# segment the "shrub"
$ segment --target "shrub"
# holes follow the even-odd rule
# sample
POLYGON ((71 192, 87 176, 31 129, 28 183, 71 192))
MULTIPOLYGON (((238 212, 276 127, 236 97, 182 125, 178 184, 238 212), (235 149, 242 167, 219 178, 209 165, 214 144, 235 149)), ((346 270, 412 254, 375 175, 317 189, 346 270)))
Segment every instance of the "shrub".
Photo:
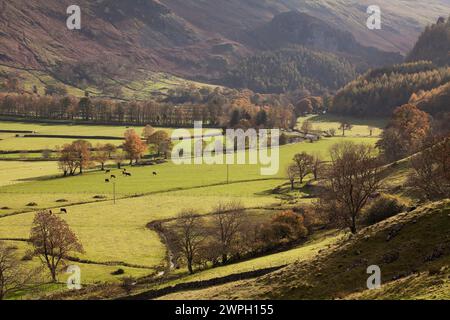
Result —
POLYGON ((106 199, 107 197, 103 195, 97 195, 93 196, 93 199, 106 199))
POLYGON ((39 205, 35 202, 31 202, 29 203, 25 206, 32 207, 39 205))
POLYGON ((136 283, 135 279, 132 277, 124 277, 122 280, 121 287, 125 290, 127 294, 130 294, 133 288, 136 283))
POLYGON ((307 236, 308 231, 304 224, 304 219, 302 215, 297 214, 292 211, 285 211, 275 215, 271 220, 270 223, 263 226, 261 233, 262 238, 265 242, 276 243, 281 243, 293 241, 307 236))
POLYGON ((363 219, 365 223, 370 225, 384 220, 388 218, 396 215, 404 211, 407 207, 407 202, 399 197, 385 194, 381 194, 378 198, 373 201, 367 209, 364 215, 363 219))
POLYGON ((116 270, 112 272, 111 271, 111 275, 121 275, 125 273, 125 270, 121 268, 120 268, 116 270))

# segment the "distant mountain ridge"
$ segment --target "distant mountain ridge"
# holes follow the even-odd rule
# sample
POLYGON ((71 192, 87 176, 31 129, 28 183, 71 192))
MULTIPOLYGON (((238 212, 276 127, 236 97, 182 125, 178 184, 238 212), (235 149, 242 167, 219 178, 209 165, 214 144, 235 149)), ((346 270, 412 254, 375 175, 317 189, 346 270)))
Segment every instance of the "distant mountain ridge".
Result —
MULTIPOLYGON (((278 50, 291 45, 300 45, 313 50, 334 54, 347 60, 362 69, 373 66, 389 65, 401 58, 398 54, 380 51, 387 48, 375 41, 372 48, 367 47, 368 43, 360 44, 362 38, 359 33, 362 29, 367 38, 372 37, 365 26, 365 5, 358 5, 352 0, 344 0, 331 6, 328 0, 309 1, 303 0, 231 0, 227 1, 217 0, 101 0, 95 1, 81 0, 77 2, 82 11, 82 30, 70 32, 65 26, 66 8, 73 3, 68 0, 0 0, 0 65, 37 69, 50 74, 56 78, 89 85, 91 77, 78 70, 94 65, 95 72, 102 72, 99 77, 116 79, 123 78, 133 79, 141 74, 156 72, 170 73, 180 77, 215 83, 246 58, 260 54, 262 50, 278 50), (361 14, 358 23, 344 24, 338 29, 335 23, 344 20, 345 12, 361 14), (290 32, 283 23, 286 18, 293 22, 290 32), (76 75, 77 79, 70 79, 67 74, 76 75), (344 4, 349 6, 343 12, 344 4)), ((428 20, 422 19, 417 20, 418 10, 411 10, 397 17, 420 30, 428 20)), ((426 12, 432 22, 445 4, 450 4, 449 0, 431 0, 431 9, 426 12)), ((417 38, 413 27, 407 29, 386 31, 389 36, 400 32, 407 38, 417 38)), ((386 8, 393 7, 386 2, 386 8)), ((409 2, 420 4, 419 0, 409 2)))
POLYGON ((254 46, 261 49, 274 50, 288 46, 291 44, 300 45, 317 50, 334 53, 344 57, 353 62, 362 69, 376 66, 389 65, 400 62, 402 58, 400 54, 383 52, 373 47, 366 47, 357 42, 354 37, 350 32, 335 28, 331 25, 319 19, 299 11, 289 11, 275 16, 273 20, 257 29, 251 33, 254 46))

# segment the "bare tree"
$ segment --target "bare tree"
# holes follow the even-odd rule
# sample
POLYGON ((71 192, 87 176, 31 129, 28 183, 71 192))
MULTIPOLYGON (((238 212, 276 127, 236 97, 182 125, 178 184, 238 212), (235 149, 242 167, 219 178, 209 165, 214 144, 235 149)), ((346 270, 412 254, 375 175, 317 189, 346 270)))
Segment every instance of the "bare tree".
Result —
POLYGON ((313 157, 305 152, 301 152, 303 153, 297 154, 293 157, 294 165, 295 165, 297 169, 297 175, 298 173, 300 183, 303 183, 303 179, 310 173, 312 172, 313 157))
POLYGON ((342 136, 345 136, 345 131, 350 130, 354 127, 349 123, 347 122, 341 122, 339 128, 341 131, 342 129, 342 136))
POLYGON ((84 253, 83 247, 74 233, 70 228, 66 221, 62 219, 50 211, 42 211, 37 213, 36 214, 31 229, 30 240, 34 247, 34 252, 48 268, 51 274, 52 279, 55 283, 57 280, 58 267, 68 258, 70 252, 84 253))
POLYGON ((114 154, 113 159, 116 164, 118 169, 121 169, 123 163, 126 157, 125 153, 121 150, 114 154))
POLYGON ((297 176, 298 175, 297 166, 293 164, 290 164, 286 169, 286 173, 288 178, 290 182, 291 187, 291 191, 294 190, 294 183, 297 176))
POLYGON ((219 203, 213 210, 214 214, 213 216, 214 224, 216 231, 217 239, 220 243, 221 251, 222 264, 224 264, 228 261, 228 257, 232 250, 231 250, 237 239, 238 232, 241 225, 244 219, 244 214, 245 208, 238 202, 230 202, 225 204, 219 203))
POLYGON ((317 153, 313 155, 312 168, 312 172, 314 176, 314 180, 318 180, 319 176, 319 174, 323 166, 323 161, 320 155, 320 154, 317 153))
POLYGON ((142 137, 143 135, 144 140, 148 141, 148 140, 153 133, 155 133, 155 130, 151 125, 147 124, 144 128, 142 132, 142 137))
POLYGON ((306 120, 302 123, 301 130, 305 135, 309 134, 313 129, 313 126, 311 121, 310 120, 306 120))
POLYGON ((364 144, 357 144, 350 142, 343 142, 333 146, 330 150, 331 158, 331 164, 327 170, 325 190, 321 197, 322 203, 330 209, 331 213, 335 215, 333 219, 338 219, 344 225, 350 229, 352 233, 357 233, 357 219, 361 213, 369 198, 379 187, 382 178, 380 172, 378 159, 374 155, 374 150, 372 146, 364 144))
POLYGON ((432 200, 446 198, 450 197, 450 138, 446 138, 441 141, 436 142, 431 146, 415 156, 410 160, 413 170, 408 179, 409 184, 415 188, 421 190, 427 199, 432 200))
POLYGON ((186 259, 188 269, 190 274, 193 274, 193 264, 201 248, 201 246, 205 238, 205 235, 201 227, 201 222, 199 217, 195 214, 194 210, 189 209, 183 211, 179 214, 178 239, 181 251, 186 259))
POLYGON ((29 287, 32 285, 33 280, 38 272, 37 270, 26 270, 23 262, 18 258, 14 247, 8 246, 4 242, 0 241, 0 300, 5 299, 6 295, 13 294, 29 287))

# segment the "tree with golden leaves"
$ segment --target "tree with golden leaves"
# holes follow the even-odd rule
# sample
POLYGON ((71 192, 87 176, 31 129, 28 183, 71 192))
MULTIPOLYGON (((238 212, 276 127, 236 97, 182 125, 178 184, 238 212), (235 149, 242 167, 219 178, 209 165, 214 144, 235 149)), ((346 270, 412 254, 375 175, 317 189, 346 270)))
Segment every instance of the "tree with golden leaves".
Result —
POLYGON ((134 129, 130 129, 125 132, 125 141, 123 145, 123 149, 127 155, 127 159, 129 159, 131 164, 133 163, 133 159, 134 160, 136 164, 142 157, 146 151, 148 149, 147 148, 146 144, 142 141, 141 137, 136 133, 134 129))
POLYGON ((408 104, 397 108, 394 112, 391 120, 385 131, 383 132, 381 140, 378 142, 377 146, 381 149, 384 156, 388 161, 392 161, 400 159, 418 151, 421 147, 424 140, 430 132, 430 118, 428 114, 422 111, 415 106, 410 104, 408 104))

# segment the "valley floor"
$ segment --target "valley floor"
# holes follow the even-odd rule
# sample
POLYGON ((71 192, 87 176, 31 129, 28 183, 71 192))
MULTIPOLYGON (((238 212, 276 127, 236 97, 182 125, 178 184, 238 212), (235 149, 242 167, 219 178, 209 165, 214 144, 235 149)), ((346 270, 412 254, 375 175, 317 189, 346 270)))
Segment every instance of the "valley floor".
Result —
MULTIPOLYGON (((158 233, 145 227, 151 222, 175 217, 182 209, 191 208, 207 215, 217 203, 238 199, 246 208, 263 212, 268 208, 276 210, 312 202, 306 190, 299 189, 291 193, 277 194, 274 190, 287 184, 284 170, 295 154, 303 151, 322 154, 325 159, 330 145, 344 140, 374 144, 378 138, 364 135, 362 126, 358 134, 345 137, 325 138, 315 143, 305 142, 281 146, 279 172, 274 176, 260 176, 260 165, 233 165, 228 167, 223 165, 188 165, 178 166, 170 162, 151 166, 126 167, 134 175, 129 178, 119 177, 116 183, 116 200, 114 204, 112 186, 104 182, 105 174, 96 168, 80 176, 61 178, 55 161, 1 161, 0 180, 0 239, 16 247, 19 255, 24 255, 29 247, 27 242, 34 213, 42 209, 51 209, 57 212, 63 206, 69 213, 62 216, 78 236, 85 249, 85 253, 74 257, 74 263, 80 266, 82 274, 82 283, 87 286, 121 282, 124 276, 157 280, 157 285, 150 281, 147 289, 226 276, 231 274, 285 265, 300 259, 310 258, 325 247, 332 245, 340 237, 336 234, 324 234, 311 239, 305 244, 286 251, 200 272, 189 276, 182 270, 172 270, 167 274, 167 250, 158 233), (113 275, 120 268, 124 270, 124 275, 113 275), (164 270, 163 280, 159 278, 164 270)), ((120 136, 123 127, 81 126, 76 128, 64 125, 27 124, 7 122, 7 130, 30 130, 53 134, 101 135, 120 136)), ((38 296, 44 292, 64 291, 65 274, 60 274, 61 285, 46 286, 41 292, 25 293, 22 298, 38 296)), ((22 148, 22 138, 10 135, 6 140, 13 148, 22 148)), ((38 259, 34 259, 26 263, 31 267, 40 265, 38 259)), ((25 144, 29 149, 39 147, 30 141, 25 144)), ((118 170, 109 165, 112 174, 120 174, 118 170)), ((52 144, 53 139, 49 138, 46 143, 52 144)))

